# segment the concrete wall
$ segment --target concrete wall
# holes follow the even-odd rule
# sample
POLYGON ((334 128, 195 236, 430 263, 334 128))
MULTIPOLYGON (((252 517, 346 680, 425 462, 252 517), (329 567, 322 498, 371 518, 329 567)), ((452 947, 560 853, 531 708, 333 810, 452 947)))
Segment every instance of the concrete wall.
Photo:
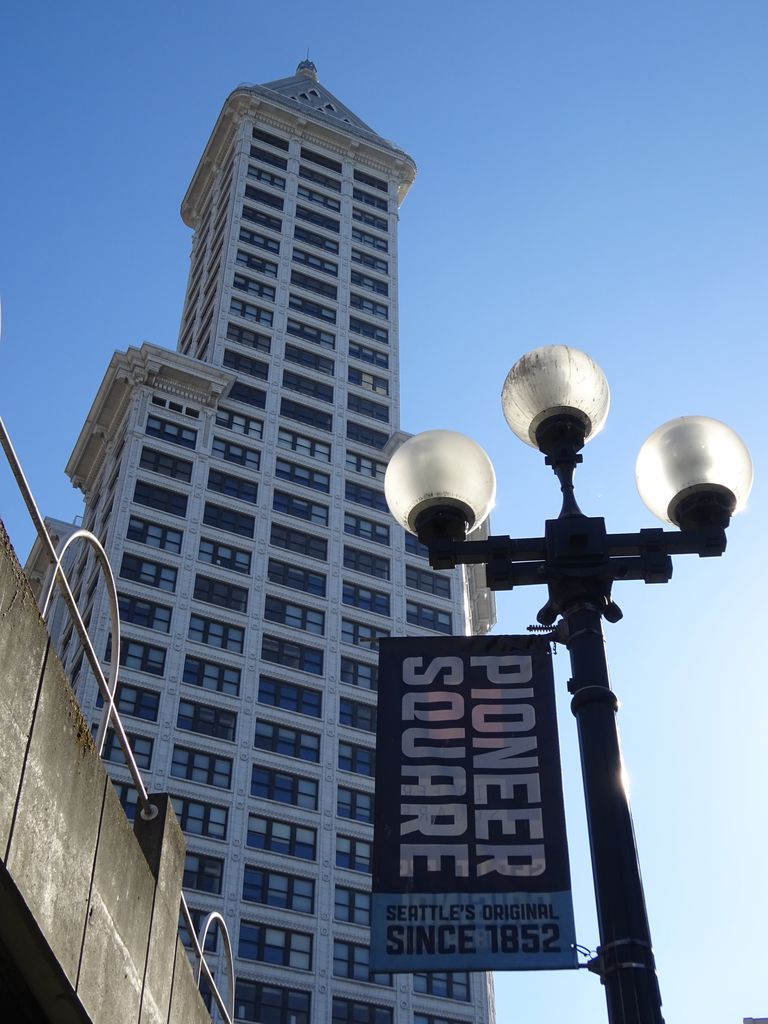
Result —
POLYGON ((18 1020, 110 1024, 210 1024, 210 1018, 199 995, 186 953, 178 938, 178 919, 185 844, 168 799, 159 796, 160 816, 148 824, 137 818, 135 834, 119 803, 91 739, 90 732, 51 645, 31 591, 0 522, 0 910, 0 991, 14 1001, 18 1020))

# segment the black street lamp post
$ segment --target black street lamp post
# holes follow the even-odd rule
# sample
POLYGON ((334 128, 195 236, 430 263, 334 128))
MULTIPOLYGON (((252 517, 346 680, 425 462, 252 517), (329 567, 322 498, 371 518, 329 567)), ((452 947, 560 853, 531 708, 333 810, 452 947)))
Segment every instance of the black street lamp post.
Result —
POLYGON ((409 439, 391 458, 384 489, 393 515, 428 548, 431 567, 446 570, 460 564, 485 564, 488 587, 497 590, 542 583, 548 587, 548 599, 536 618, 570 653, 572 677, 568 685, 577 722, 600 939, 596 955, 589 965, 605 985, 609 1024, 663 1024, 660 995, 629 804, 622 779, 622 763, 615 715, 619 702, 610 686, 601 621, 616 622, 622 614, 610 595, 615 580, 667 583, 672 575, 672 554, 722 555, 726 548, 725 531, 732 514, 745 504, 751 485, 751 461, 742 441, 724 424, 702 417, 688 417, 665 424, 645 442, 638 457, 636 476, 642 499, 660 517, 680 530, 644 529, 632 534, 607 534, 603 518, 584 516, 574 498, 573 478, 583 445, 602 428, 609 406, 608 385, 599 367, 584 352, 553 345, 525 355, 509 372, 502 395, 503 411, 512 430, 526 443, 541 450, 559 480, 563 501, 559 518, 545 521, 544 537, 515 540, 505 535, 467 542, 466 534, 485 519, 495 497, 495 477, 488 456, 472 440, 450 431, 429 431, 409 439))

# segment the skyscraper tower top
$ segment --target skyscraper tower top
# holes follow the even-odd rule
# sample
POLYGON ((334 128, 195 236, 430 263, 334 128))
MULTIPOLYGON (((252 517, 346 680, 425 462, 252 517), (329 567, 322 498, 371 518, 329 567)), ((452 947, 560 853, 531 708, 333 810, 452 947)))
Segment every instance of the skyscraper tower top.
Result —
POLYGON ((368 166, 372 174, 397 180, 397 205, 402 203, 416 175, 416 165, 412 158, 394 143, 382 137, 318 81, 316 65, 308 59, 300 62, 294 76, 257 85, 240 84, 227 98, 209 139, 181 206, 182 218, 189 227, 196 228, 208 193, 217 174, 227 159, 237 131, 243 129, 244 121, 258 122, 301 139, 308 145, 331 151, 337 158, 368 166))

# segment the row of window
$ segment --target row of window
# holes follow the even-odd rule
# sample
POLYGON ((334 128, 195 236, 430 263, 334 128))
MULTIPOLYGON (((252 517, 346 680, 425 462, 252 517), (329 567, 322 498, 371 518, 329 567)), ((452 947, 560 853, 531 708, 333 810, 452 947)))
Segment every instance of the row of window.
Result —
MULTIPOLYGON (((311 1024, 311 994, 307 991, 290 989, 268 983, 237 978, 235 989, 235 1015, 238 1020, 268 1024, 311 1024)), ((334 996, 332 1002, 332 1015, 330 1024, 393 1024, 394 1017, 392 1008, 334 996)), ((465 973, 441 973, 413 975, 414 992, 442 996, 466 1002, 470 1000, 469 976, 465 973)), ((463 1024, 454 1018, 449 1021, 433 1015, 414 1013, 413 1024, 463 1024)))

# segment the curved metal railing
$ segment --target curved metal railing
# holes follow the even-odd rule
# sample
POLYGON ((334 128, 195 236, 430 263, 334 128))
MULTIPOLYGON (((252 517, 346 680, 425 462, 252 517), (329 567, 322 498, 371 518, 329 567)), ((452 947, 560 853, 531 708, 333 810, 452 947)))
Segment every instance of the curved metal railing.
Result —
MULTIPOLYGON (((4 423, 0 416, 0 442, 43 548, 55 568, 43 599, 42 615, 45 620, 50 607, 54 586, 58 584, 80 641, 104 701, 104 711, 94 740, 101 757, 108 727, 112 725, 120 743, 128 769, 137 791, 141 817, 150 821, 158 815, 158 809, 151 801, 114 700, 119 669, 120 651, 120 624, 116 584, 109 560, 99 539, 89 531, 79 527, 56 550, 40 513, 4 423), (112 633, 112 648, 109 681, 105 676, 69 584, 63 565, 64 555, 74 541, 85 541, 93 547, 106 582, 112 633)), ((234 1017, 234 967, 231 943, 225 920, 218 912, 211 912, 202 925, 202 940, 197 937, 189 908, 182 891, 181 910, 198 960, 197 981, 199 988, 201 976, 205 977, 215 1001, 227 1024, 232 1024, 234 1017), (220 922, 229 970, 228 1007, 224 1001, 204 956, 204 946, 208 931, 214 920, 220 922)))

